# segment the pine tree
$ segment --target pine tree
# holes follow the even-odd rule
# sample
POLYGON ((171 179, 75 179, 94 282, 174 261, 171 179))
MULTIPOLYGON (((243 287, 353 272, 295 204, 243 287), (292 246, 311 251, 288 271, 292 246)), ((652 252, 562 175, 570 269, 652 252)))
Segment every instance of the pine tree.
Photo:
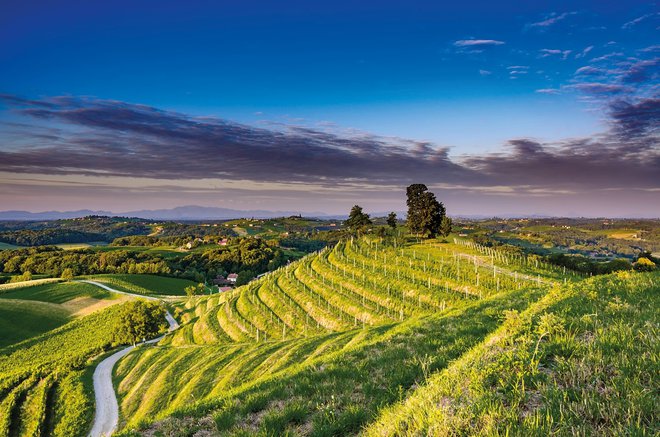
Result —
POLYGON ((442 219, 439 231, 439 235, 443 237, 447 237, 451 232, 453 223, 451 219, 445 215, 442 219))

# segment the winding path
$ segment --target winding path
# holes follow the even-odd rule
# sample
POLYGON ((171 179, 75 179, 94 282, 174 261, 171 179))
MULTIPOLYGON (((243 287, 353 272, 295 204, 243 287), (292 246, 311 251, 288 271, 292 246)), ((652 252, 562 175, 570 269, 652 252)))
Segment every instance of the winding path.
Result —
MULTIPOLYGON (((95 397, 95 404, 96 408, 93 426, 89 436, 94 437, 110 436, 115 430, 118 423, 119 413, 118 403, 112 382, 112 373, 114 366, 121 358, 125 356, 133 350, 136 346, 129 346, 111 355, 99 363, 94 372, 93 377, 93 382, 95 397)), ((127 295, 154 301, 160 301, 159 298, 124 292, 114 289, 104 284, 95 281, 87 280, 81 280, 77 282, 85 282, 102 288, 110 292, 127 295)), ((175 330, 179 327, 178 323, 167 310, 165 316, 168 323, 170 332, 175 330)), ((147 341, 143 344, 152 344, 161 340, 165 335, 147 341)))

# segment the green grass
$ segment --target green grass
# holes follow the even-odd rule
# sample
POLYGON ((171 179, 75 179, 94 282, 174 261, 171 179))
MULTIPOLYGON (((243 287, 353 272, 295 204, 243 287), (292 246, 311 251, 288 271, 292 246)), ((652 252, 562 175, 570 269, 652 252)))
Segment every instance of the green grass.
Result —
POLYGON ((0 250, 11 250, 20 248, 23 246, 19 246, 13 245, 8 243, 0 242, 0 250))
POLYGON ((29 339, 57 328, 72 320, 78 315, 85 314, 95 309, 94 304, 100 308, 107 305, 99 301, 105 300, 112 301, 118 297, 93 285, 73 282, 61 282, 26 286, 24 282, 21 288, 12 288, 0 293, 0 332, 4 333, 0 339, 0 349, 13 344, 29 339))
POLYGON ((0 299, 18 299, 32 301, 38 301, 58 304, 62 304, 76 298, 83 297, 89 297, 97 299, 112 299, 116 296, 96 286, 90 284, 75 282, 58 282, 11 289, 0 293, 0 299))
POLYGON ((85 279, 93 280, 97 282, 105 284, 120 291, 139 294, 150 295, 161 295, 184 296, 186 287, 192 285, 196 285, 194 282, 184 279, 165 277, 153 275, 127 274, 111 274, 107 275, 94 275, 85 277, 85 279))
POLYGON ((397 401, 429 374, 440 369, 481 340, 489 332, 497 327, 503 309, 522 308, 541 293, 521 290, 510 294, 501 294, 446 313, 412 318, 403 322, 297 339, 228 345, 223 347, 209 346, 180 348, 164 347, 145 349, 121 361, 116 371, 123 415, 130 419, 129 427, 138 425, 147 418, 184 415, 232 417, 231 433, 280 433, 292 423, 306 422, 319 433, 330 430, 336 433, 354 432, 375 415, 380 407, 397 401), (193 407, 188 406, 192 400, 198 401, 193 407), (256 414, 263 420, 254 423, 256 414))
POLYGON ((524 312, 509 312, 501 327, 485 341, 447 369, 437 375, 405 401, 387 410, 367 431, 365 435, 522 435, 657 435, 660 431, 657 403, 660 348, 658 344, 658 311, 660 296, 660 274, 641 274, 619 273, 552 290, 542 300, 524 312))
POLYGON ((43 302, 11 299, 4 299, 4 297, 0 304, 0 332, 2 332, 2 336, 0 336, 0 350, 5 347, 33 337, 61 326, 70 320, 70 312, 60 306, 43 302))

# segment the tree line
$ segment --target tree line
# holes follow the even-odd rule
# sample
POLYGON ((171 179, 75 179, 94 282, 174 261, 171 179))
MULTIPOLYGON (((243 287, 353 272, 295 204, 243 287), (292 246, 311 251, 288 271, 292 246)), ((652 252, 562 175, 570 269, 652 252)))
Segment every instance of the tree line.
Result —
POLYGON ((52 246, 46 246, 0 251, 0 271, 13 274, 36 274, 60 277, 67 268, 76 276, 83 275, 108 273, 153 274, 190 279, 199 282, 210 280, 219 275, 225 275, 230 272, 240 273, 247 270, 253 276, 276 268, 287 263, 287 259, 279 248, 259 239, 251 238, 243 238, 235 245, 230 247, 209 249, 200 253, 191 253, 175 257, 137 251, 123 250, 100 251, 88 249, 70 250, 66 251, 52 246))
MULTIPOLYGON (((438 236, 446 237, 452 232, 452 221, 446 214, 446 210, 442 202, 438 201, 434 193, 430 192, 425 184, 411 184, 406 190, 408 211, 406 221, 409 230, 412 234, 429 238, 434 238, 438 236)), ((368 231, 373 222, 368 214, 364 213, 363 208, 358 205, 353 205, 348 218, 344 223, 350 233, 360 234, 368 231)), ((386 219, 387 226, 393 230, 397 228, 398 220, 395 212, 390 212, 386 219)), ((384 233, 384 228, 379 228, 379 232, 384 233)))

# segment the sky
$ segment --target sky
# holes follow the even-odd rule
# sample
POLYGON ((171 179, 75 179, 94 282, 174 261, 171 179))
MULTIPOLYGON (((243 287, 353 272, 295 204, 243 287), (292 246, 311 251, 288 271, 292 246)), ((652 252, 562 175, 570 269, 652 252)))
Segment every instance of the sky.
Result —
POLYGON ((405 210, 405 186, 423 182, 444 203, 450 215, 530 215, 624 217, 660 217, 660 94, 660 7, 649 1, 519 1, 515 2, 375 1, 240 1, 26 1, 0 3, 0 209, 33 211, 95 209, 117 212, 192 205, 342 214, 358 203, 371 213, 405 210))

